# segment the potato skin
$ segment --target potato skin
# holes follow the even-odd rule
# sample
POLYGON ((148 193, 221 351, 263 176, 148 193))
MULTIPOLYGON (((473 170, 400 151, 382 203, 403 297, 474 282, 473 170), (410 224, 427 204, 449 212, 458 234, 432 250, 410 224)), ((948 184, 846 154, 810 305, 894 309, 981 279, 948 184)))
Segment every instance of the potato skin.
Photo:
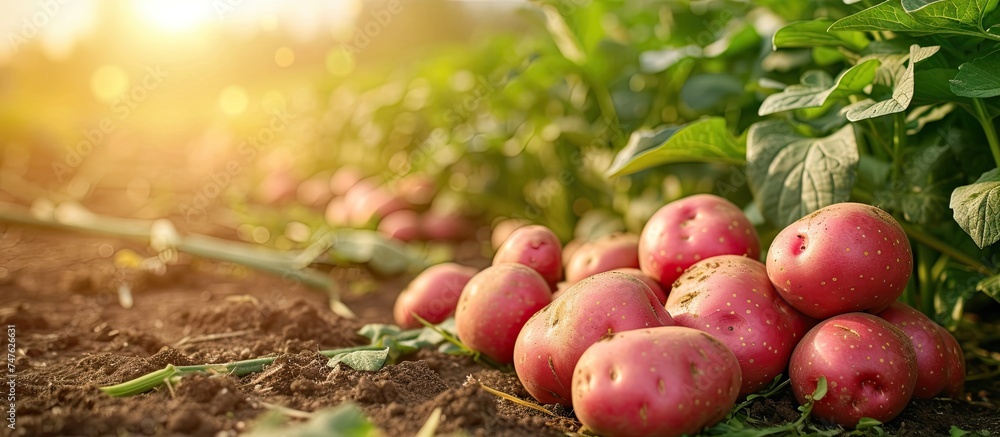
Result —
POLYGON ((650 218, 641 232, 638 252, 641 270, 652 278, 659 281, 664 290, 668 290, 683 271, 698 261, 714 256, 729 254, 746 256, 757 260, 760 255, 760 242, 755 228, 740 208, 723 198, 714 195, 702 194, 686 197, 664 205, 650 218))
POLYGON ((966 368, 966 362, 962 348, 954 337, 948 330, 938 324, 936 327, 940 332, 945 345, 945 353, 948 358, 948 366, 947 370, 948 376, 945 386, 941 394, 950 398, 961 399, 964 394, 964 387, 966 368))
POLYGON ((529 393, 542 403, 571 405, 571 381, 574 367, 584 350, 602 337, 612 333, 643 328, 674 325, 671 318, 652 292, 640 279, 624 273, 606 272, 589 277, 569 288, 555 300, 528 320, 519 334, 514 347, 515 367, 518 377, 529 393))
POLYGON ((891 323, 904 332, 915 349, 918 374, 914 397, 922 399, 931 399, 944 392, 955 379, 964 382, 964 358, 959 347, 957 358, 952 347, 954 340, 950 333, 942 328, 925 315, 914 308, 897 300, 887 309, 877 314, 877 316, 891 323), (956 360, 961 361, 960 378, 953 378, 956 360), (947 342, 946 336, 952 340, 947 342))
POLYGON ((910 401, 917 383, 916 352, 905 334, 890 323, 871 314, 854 312, 839 315, 823 321, 808 332, 793 352, 789 372, 793 392, 799 403, 806 403, 806 396, 813 393, 821 376, 828 380, 828 394, 814 404, 812 415, 848 428, 854 428, 862 417, 869 417, 886 423, 900 414, 910 401))
POLYGON ((858 203, 839 203, 822 208, 793 223, 779 233, 772 242, 766 257, 768 275, 783 298, 800 311, 813 318, 822 319, 849 312, 864 311, 876 313, 886 308, 901 295, 911 275, 913 258, 909 242, 903 229, 893 217, 876 207, 858 203))
POLYGON ((638 278, 650 288, 661 304, 665 304, 667 299, 667 294, 657 281, 654 280, 637 268, 618 268, 611 271, 629 274, 638 278))
POLYGON ((493 265, 505 263, 519 263, 530 267, 538 272, 546 281, 552 290, 556 290, 556 285, 562 278, 562 272, 561 254, 562 246, 558 238, 549 228, 539 225, 529 225, 514 229, 497 251, 493 261, 493 265))
POLYGON ((740 368, 735 356, 725 345, 706 333, 686 327, 670 326, 621 332, 597 342, 583 353, 574 371, 572 392, 574 411, 581 422, 594 432, 602 436, 629 437, 694 435, 704 428, 722 420, 735 404, 741 382, 740 368))
POLYGON ((583 244, 576 250, 566 266, 565 271, 566 281, 572 284, 595 274, 620 268, 639 268, 638 253, 638 235, 632 234, 619 234, 607 235, 595 241, 583 244))
POLYGON ((700 261, 689 268, 675 283, 665 306, 677 324, 707 332, 722 342, 733 351, 740 363, 743 379, 740 395, 746 396, 766 387, 778 375, 784 373, 793 349, 815 322, 791 307, 775 290, 767 276, 764 263, 738 255, 723 255, 700 261))
POLYGON ((429 322, 436 324, 442 322, 454 313, 463 289, 472 277, 478 273, 477 269, 453 263, 443 263, 429 267, 414 278, 396 299, 393 312, 395 323, 405 329, 417 328, 423 326, 411 313, 415 313, 429 322))
POLYGON ((517 263, 506 263, 492 266, 473 276, 463 289, 456 311, 456 332, 462 342, 470 348, 480 352, 501 363, 512 363, 514 355, 514 344, 522 327, 530 317, 551 302, 552 293, 544 279, 533 268, 517 263))

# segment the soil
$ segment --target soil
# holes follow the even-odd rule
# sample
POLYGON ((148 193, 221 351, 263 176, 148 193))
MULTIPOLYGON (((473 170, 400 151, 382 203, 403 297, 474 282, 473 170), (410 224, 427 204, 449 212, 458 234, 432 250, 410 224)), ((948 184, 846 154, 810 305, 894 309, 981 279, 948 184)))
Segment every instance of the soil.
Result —
MULTIPOLYGON (((303 286, 219 263, 190 260, 171 266, 165 275, 122 279, 109 252, 127 248, 146 254, 143 245, 104 238, 0 226, 0 327, 14 326, 16 347, 16 429, 3 428, 11 435, 236 435, 248 429, 277 406, 309 413, 351 401, 388 435, 414 435, 438 406, 444 412, 438 434, 461 432, 476 436, 558 436, 581 431, 570 410, 554 408, 555 417, 497 398, 470 381, 476 381, 523 399, 531 399, 513 374, 494 370, 466 358, 422 350, 401 363, 371 373, 325 366, 327 361, 318 351, 367 343, 355 333, 366 322, 392 323, 391 304, 409 278, 379 278, 376 291, 345 295, 344 300, 359 316, 351 321, 332 314, 325 296, 303 286), (240 377, 228 375, 188 375, 170 386, 129 398, 110 398, 96 387, 121 382, 167 366, 222 362, 277 354, 277 360, 263 372, 240 377), (125 310, 108 287, 126 280, 133 286, 133 307, 125 310)), ((998 392, 971 386, 967 399, 916 401, 884 430, 903 435, 948 435, 950 426, 1000 435, 998 392)), ((797 418, 796 403, 788 391, 754 403, 749 410, 753 420, 775 424, 797 418)), ((344 283, 369 278, 361 269, 339 269, 330 273, 344 283)))

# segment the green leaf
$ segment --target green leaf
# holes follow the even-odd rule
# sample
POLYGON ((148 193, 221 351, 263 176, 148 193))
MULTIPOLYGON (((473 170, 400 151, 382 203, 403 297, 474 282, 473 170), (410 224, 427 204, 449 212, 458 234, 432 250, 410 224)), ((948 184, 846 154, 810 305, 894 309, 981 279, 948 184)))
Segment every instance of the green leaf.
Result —
POLYGON ((829 46, 841 46, 857 52, 867 47, 870 41, 863 32, 855 31, 828 31, 829 27, 833 24, 833 20, 825 19, 818 19, 814 20, 794 22, 779 29, 774 35, 772 40, 774 49, 785 48, 799 48, 829 46))
POLYGON ((287 437, 312 437, 331 436, 356 437, 376 437, 382 435, 379 431, 356 405, 348 402, 331 409, 318 411, 312 414, 308 421, 300 424, 290 425, 281 416, 275 416, 278 420, 266 420, 260 421, 247 436, 252 437, 258 437, 279 435, 287 437))
POLYGON ((757 201, 764 216, 772 223, 779 226, 785 226, 814 211, 828 205, 848 200, 855 178, 859 155, 852 125, 848 124, 830 136, 823 138, 814 138, 802 136, 789 124, 780 119, 755 123, 749 130, 747 149, 747 173, 757 201))
POLYGON ((702 57, 702 50, 697 44, 676 48, 669 48, 661 50, 649 51, 642 52, 639 57, 639 61, 640 71, 647 74, 655 74, 666 70, 684 59, 702 57))
POLYGON ((610 177, 625 175, 634 173, 663 164, 681 162, 722 162, 742 164, 745 158, 745 148, 728 130, 724 119, 719 117, 710 117, 683 125, 663 128, 656 131, 643 130, 634 132, 630 137, 626 146, 618 153, 606 174, 610 177))
POLYGON ((957 95, 952 90, 950 81, 958 74, 958 70, 954 68, 931 68, 915 71, 914 79, 914 101, 926 104, 935 104, 941 101, 962 102, 969 103, 969 99, 957 95))
POLYGON ((976 290, 984 293, 1000 303, 1000 275, 994 275, 982 280, 977 283, 976 290))
POLYGON ((967 435, 971 433, 970 432, 962 429, 954 425, 953 424, 949 430, 949 436, 952 437, 962 437, 967 435))
POLYGON ((720 39, 705 47, 703 53, 705 57, 710 58, 726 57, 740 53, 749 49, 757 48, 761 39, 759 34, 752 23, 749 23, 733 28, 726 32, 720 39))
POLYGON ((339 364, 344 364, 355 370, 364 371, 375 371, 379 370, 385 365, 386 361, 389 356, 390 348, 386 347, 385 349, 374 351, 358 351, 343 353, 331 357, 327 364, 328 367, 335 367, 339 364))
MULTIPOLYGON (((916 1, 910 0, 910 4, 925 3, 921 7, 908 11, 909 14, 922 23, 932 26, 937 26, 943 30, 958 33, 984 34, 982 27, 982 21, 985 15, 997 6, 997 0, 966 0, 928 1, 916 1)), ((908 2, 904 1, 903 6, 905 11, 908 2)))
POLYGON ((953 210, 955 220, 973 239, 977 245, 981 248, 991 245, 1000 239, 1000 167, 986 172, 973 184, 959 187, 953 191, 949 206, 953 210))
POLYGON ((812 401, 819 401, 823 399, 827 393, 828 389, 827 381, 825 377, 821 376, 817 382, 817 386, 813 393, 807 397, 812 401))
POLYGON ((859 421, 855 428, 855 429, 860 430, 871 428, 883 425, 881 421, 871 418, 867 417, 862 417, 859 421))
POLYGON ((800 85, 790 85, 781 92, 768 96, 761 105, 758 112, 760 116, 793 109, 819 107, 825 104, 828 99, 845 97, 862 91, 864 87, 871 83, 880 64, 879 60, 871 59, 848 69, 842 72, 834 82, 825 72, 813 70, 807 72, 802 76, 800 85))
POLYGON ((371 344, 377 344, 386 337, 393 337, 398 335, 402 331, 397 325, 373 323, 364 325, 358 332, 358 334, 367 338, 371 341, 371 344))
MULTIPOLYGON (((884 31, 924 33, 929 34, 956 34, 969 36, 992 37, 981 26, 982 18, 996 6, 996 0, 957 0, 921 2, 925 5, 908 12, 900 0, 888 0, 882 3, 841 19, 831 25, 830 30, 850 30, 880 32, 884 31)), ((910 6, 915 6, 918 1, 910 2, 910 6)))
POLYGON ((910 46, 909 64, 900 77, 896 78, 891 98, 876 102, 870 99, 855 103, 845 108, 846 116, 852 122, 901 112, 907 109, 914 95, 914 72, 915 64, 934 54, 939 50, 940 46, 922 47, 915 44, 910 46))
POLYGON ((906 12, 910 13, 927 5, 936 2, 944 0, 902 0, 902 6, 906 12))
POLYGON ((838 20, 828 28, 832 31, 845 31, 849 30, 879 32, 885 31, 908 32, 933 32, 934 28, 927 26, 910 16, 902 6, 899 0, 888 0, 884 2, 838 20))
POLYGON ((741 78, 726 73, 708 73, 692 76, 683 84, 680 94, 681 98, 687 106, 696 111, 707 109, 717 105, 727 98, 743 96, 744 90, 744 84, 741 78))
POLYGON ((975 98, 986 98, 1000 95, 1000 50, 969 62, 964 63, 960 65, 958 74, 950 82, 952 91, 959 96, 975 98))

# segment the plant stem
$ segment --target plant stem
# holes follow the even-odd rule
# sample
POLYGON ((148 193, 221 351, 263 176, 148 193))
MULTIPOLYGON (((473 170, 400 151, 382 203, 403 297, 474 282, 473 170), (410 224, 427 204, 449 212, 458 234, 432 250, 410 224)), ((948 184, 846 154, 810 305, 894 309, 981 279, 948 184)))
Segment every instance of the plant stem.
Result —
POLYGON ((988 114, 985 104, 982 99, 974 98, 972 100, 976 118, 980 122, 988 141, 992 155, 997 166, 1000 167, 1000 140, 998 140, 998 135, 992 120, 988 114))
POLYGON ((902 151, 905 146, 906 140, 906 122, 904 113, 898 113, 893 115, 892 160, 892 175, 891 180, 894 181, 898 180, 902 169, 902 151))
POLYGON ((973 269, 977 272, 986 275, 992 275, 992 270, 981 262, 966 254, 954 248, 948 243, 941 240, 927 232, 911 224, 901 221, 899 221, 905 232, 915 240, 973 269))
MULTIPOLYGON (((266 366, 271 364, 279 357, 275 356, 217 364, 211 364, 180 366, 168 364, 165 368, 119 384, 99 388, 104 392, 113 397, 126 397, 140 394, 158 387, 169 379, 190 374, 207 373, 230 374, 238 377, 263 371, 266 366)), ((386 349, 381 346, 366 345, 354 347, 320 351, 321 355, 329 358, 339 354, 358 351, 370 351, 386 349)))

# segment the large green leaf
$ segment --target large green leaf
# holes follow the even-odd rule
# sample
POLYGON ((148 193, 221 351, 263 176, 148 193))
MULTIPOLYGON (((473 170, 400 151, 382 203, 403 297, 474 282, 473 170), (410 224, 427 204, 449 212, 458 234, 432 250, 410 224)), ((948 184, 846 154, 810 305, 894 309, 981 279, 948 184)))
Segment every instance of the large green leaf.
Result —
POLYGON ((940 1, 946 1, 944 0, 902 0, 902 6, 907 13, 912 12, 923 7, 935 2, 940 1))
POLYGON ((1000 169, 993 169, 983 174, 975 183, 957 188, 953 191, 949 206, 953 211, 955 220, 973 239, 981 249, 1000 240, 1000 169))
POLYGON ((814 211, 828 205, 848 200, 855 178, 859 155, 852 125, 848 124, 830 136, 822 138, 803 137, 789 124, 781 119, 755 123, 749 130, 747 149, 747 172, 756 199, 764 216, 772 223, 778 226, 785 226, 814 211))
POLYGON ((888 0, 884 2, 839 20, 831 26, 829 30, 850 30, 879 32, 884 31, 929 33, 945 33, 988 37, 992 36, 982 28, 983 17, 996 7, 997 0, 954 0, 926 2, 917 0, 913 1, 888 0))
POLYGON ((845 108, 846 116, 852 122, 905 111, 909 106, 914 94, 914 65, 939 51, 940 46, 922 47, 915 44, 910 46, 909 64, 900 77, 896 78, 891 97, 878 102, 868 99, 856 103, 845 108))
POLYGON ((995 52, 960 65, 958 74, 950 82, 952 91, 959 96, 977 98, 986 98, 1000 95, 1000 52, 995 52))
POLYGON ((937 26, 945 30, 954 31, 961 30, 974 33, 983 33, 981 22, 983 17, 996 6, 996 0, 949 0, 929 2, 922 6, 909 12, 914 18, 928 25, 937 26))
POLYGON ((781 28, 774 34, 772 42, 775 49, 784 48, 802 48, 828 46, 842 46, 854 51, 863 50, 870 42, 863 32, 855 31, 828 31, 829 27, 833 24, 833 20, 825 19, 818 19, 814 20, 794 22, 781 28))
POLYGON ((655 131, 642 130, 634 132, 630 137, 626 146, 618 153, 607 172, 608 177, 612 177, 630 174, 663 164, 678 162, 722 162, 742 164, 745 158, 745 146, 740 143, 727 128, 725 120, 719 117, 711 117, 679 126, 666 127, 655 131))
POLYGON ((983 292, 1000 303, 1000 275, 993 275, 978 282, 976 289, 983 292))
POLYGON ((898 0, 889 0, 843 18, 835 22, 828 29, 832 31, 845 31, 849 30, 879 32, 886 31, 909 32, 922 32, 931 33, 935 29, 918 21, 907 13, 898 0))
POLYGON ((809 71, 804 74, 801 80, 801 85, 790 85, 781 92, 766 97, 759 110, 759 115, 765 115, 793 109, 819 107, 823 105, 831 98, 838 98, 861 92, 863 88, 871 83, 880 64, 879 60, 871 59, 842 72, 835 82, 823 71, 809 71))

